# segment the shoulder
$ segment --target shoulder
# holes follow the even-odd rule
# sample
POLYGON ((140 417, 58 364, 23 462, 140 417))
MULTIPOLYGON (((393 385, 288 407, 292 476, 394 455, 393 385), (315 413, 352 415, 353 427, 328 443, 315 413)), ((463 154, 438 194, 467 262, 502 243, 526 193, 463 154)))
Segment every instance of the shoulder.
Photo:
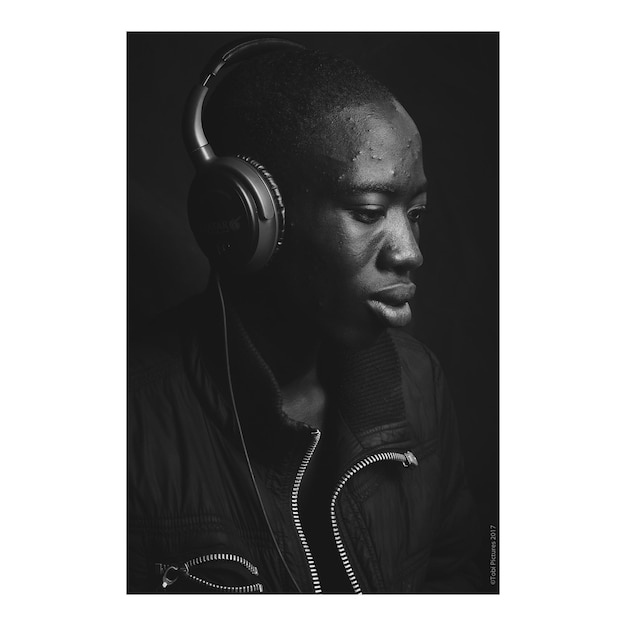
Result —
POLYGON ((128 348, 127 425, 129 448, 132 452, 128 465, 129 483, 133 489, 135 505, 143 497, 138 495, 146 478, 162 475, 166 468, 173 473, 178 471, 178 459, 191 457, 197 450, 198 441, 207 435, 207 413, 223 414, 219 391, 202 360, 200 341, 200 318, 194 311, 193 302, 163 315, 134 334, 128 348))
POLYGON ((145 387, 169 377, 174 377, 182 372, 186 354, 189 350, 191 334, 196 324, 195 320, 197 305, 196 299, 192 299, 173 309, 163 313, 140 328, 136 327, 129 331, 127 360, 128 388, 129 394, 140 392, 145 387))

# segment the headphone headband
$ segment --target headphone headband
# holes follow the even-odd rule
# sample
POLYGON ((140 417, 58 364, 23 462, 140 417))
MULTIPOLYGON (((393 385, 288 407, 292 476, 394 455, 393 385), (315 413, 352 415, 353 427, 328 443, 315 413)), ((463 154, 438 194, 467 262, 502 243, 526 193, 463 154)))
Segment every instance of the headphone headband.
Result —
POLYGON ((184 116, 183 137, 186 148, 196 167, 216 157, 206 137, 202 124, 202 111, 209 92, 209 84, 212 78, 216 77, 226 64, 234 64, 255 56, 278 49, 287 48, 303 49, 301 45, 291 41, 277 38, 261 38, 242 42, 234 46, 230 45, 217 51, 210 60, 199 84, 192 90, 188 99, 184 116))

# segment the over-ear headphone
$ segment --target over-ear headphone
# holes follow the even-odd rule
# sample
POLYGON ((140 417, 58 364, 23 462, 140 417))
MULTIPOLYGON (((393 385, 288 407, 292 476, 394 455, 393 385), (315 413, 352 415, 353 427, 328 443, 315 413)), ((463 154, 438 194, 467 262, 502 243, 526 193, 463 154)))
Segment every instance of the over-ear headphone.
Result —
POLYGON ((202 124, 202 111, 217 75, 224 67, 276 49, 304 47, 291 41, 274 38, 266 38, 247 41, 217 52, 210 61, 200 83, 192 89, 188 99, 183 122, 183 135, 186 147, 197 170, 188 198, 188 212, 191 228, 202 251, 220 270, 246 273, 258 271, 266 265, 282 244, 285 231, 285 210, 280 192, 270 173, 259 163, 245 155, 229 156, 216 156, 208 142, 202 124))
MULTIPOLYGON (((285 210, 280 192, 271 175, 260 163, 244 155, 217 157, 209 144, 202 126, 202 112, 209 93, 208 85, 227 63, 231 64, 279 48, 300 48, 304 47, 283 39, 266 38, 246 41, 224 51, 218 51, 211 60, 200 84, 191 91, 187 103, 183 124, 184 142, 197 171, 189 193, 188 204, 189 221, 197 241, 202 250, 219 269, 241 272, 254 272, 265 266, 281 245, 285 230, 285 210)), ((250 460, 237 408, 231 377, 226 308, 218 273, 215 274, 222 312, 226 369, 231 401, 247 466, 260 507, 277 552, 296 590, 301 589, 281 550, 269 520, 250 460)))

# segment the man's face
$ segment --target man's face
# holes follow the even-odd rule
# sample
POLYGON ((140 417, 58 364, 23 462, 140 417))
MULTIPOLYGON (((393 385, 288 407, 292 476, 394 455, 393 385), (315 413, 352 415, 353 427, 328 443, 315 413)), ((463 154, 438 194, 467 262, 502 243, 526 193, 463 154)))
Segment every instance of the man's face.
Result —
POLYGON ((418 245, 419 229, 417 220, 426 203, 426 181, 423 169, 420 137, 415 125, 404 109, 395 100, 384 103, 348 107, 322 123, 309 162, 305 163, 302 189, 294 193, 287 210, 291 226, 288 262, 289 290, 321 329, 343 344, 354 346, 370 342, 384 327, 399 327, 410 323, 411 312, 408 302, 415 290, 410 274, 422 264, 422 256, 418 245))

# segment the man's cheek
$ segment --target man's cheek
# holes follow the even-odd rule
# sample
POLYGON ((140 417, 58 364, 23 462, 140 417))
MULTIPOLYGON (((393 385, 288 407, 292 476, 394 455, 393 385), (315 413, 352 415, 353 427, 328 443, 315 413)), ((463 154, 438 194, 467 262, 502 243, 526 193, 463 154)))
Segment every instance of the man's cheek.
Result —
POLYGON ((362 272, 369 265, 374 261, 383 244, 385 234, 382 230, 365 235, 358 240, 351 249, 353 265, 355 269, 362 272))

